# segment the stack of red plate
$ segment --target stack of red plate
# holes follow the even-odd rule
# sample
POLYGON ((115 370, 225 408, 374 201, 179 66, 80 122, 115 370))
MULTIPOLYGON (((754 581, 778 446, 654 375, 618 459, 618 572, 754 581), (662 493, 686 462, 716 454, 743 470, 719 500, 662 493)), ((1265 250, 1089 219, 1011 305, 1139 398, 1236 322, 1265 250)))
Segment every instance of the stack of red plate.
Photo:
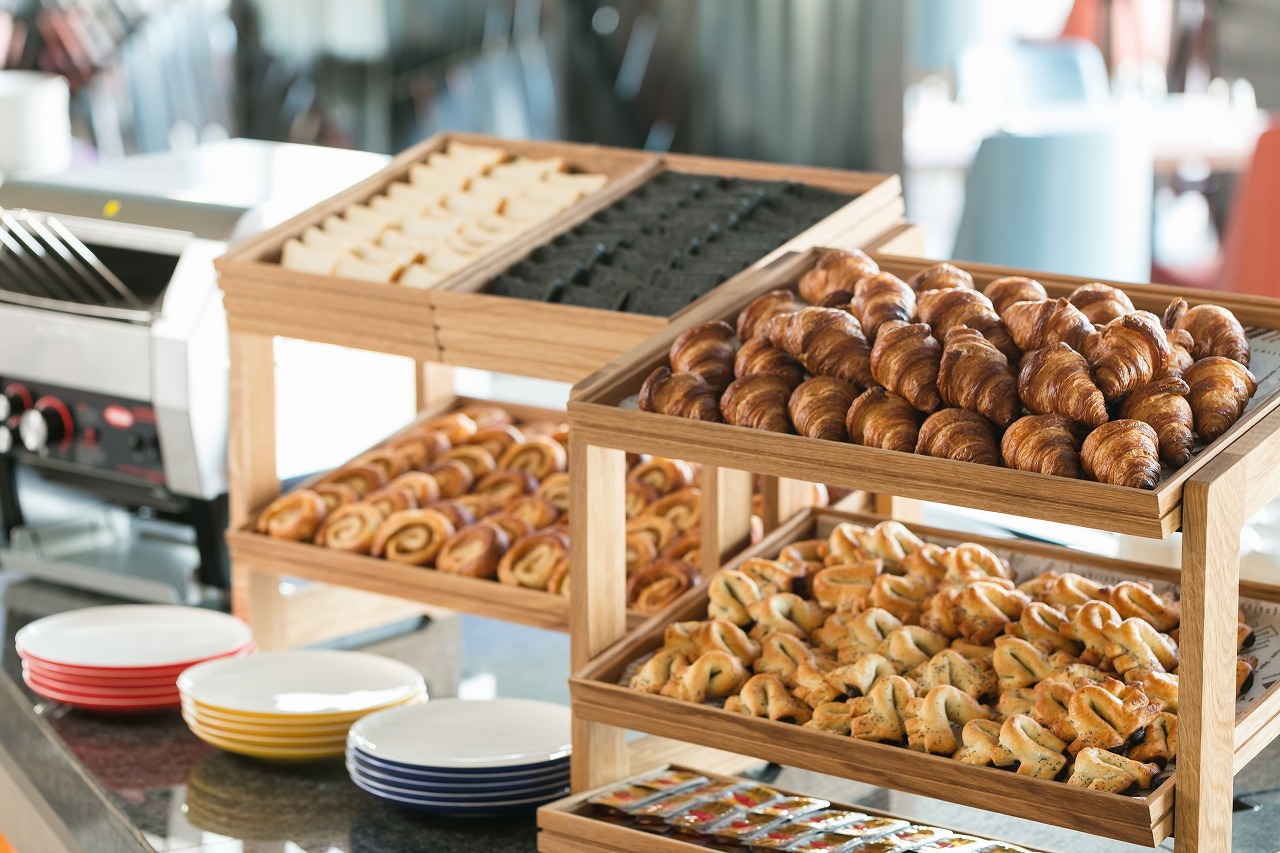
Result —
POLYGON ((15 638, 16 649, 23 662, 23 678, 30 689, 44 698, 80 708, 98 711, 148 711, 180 706, 177 678, 186 669, 203 661, 245 655, 252 651, 252 638, 248 626, 232 616, 199 608, 162 605, 123 605, 80 609, 40 619, 20 629, 15 638))

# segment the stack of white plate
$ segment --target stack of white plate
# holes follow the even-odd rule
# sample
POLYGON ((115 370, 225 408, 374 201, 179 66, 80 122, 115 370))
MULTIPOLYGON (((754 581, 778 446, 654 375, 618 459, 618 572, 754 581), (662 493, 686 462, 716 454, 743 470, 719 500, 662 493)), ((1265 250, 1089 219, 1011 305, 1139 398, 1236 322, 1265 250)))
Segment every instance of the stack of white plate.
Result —
POLYGON ((571 714, 564 706, 530 700, 508 699, 477 701, 444 699, 417 706, 387 710, 365 716, 351 728, 347 748, 347 768, 355 784, 378 798, 400 806, 438 814, 475 815, 531 808, 562 798, 568 791, 571 742, 571 714))
POLYGON ((183 716, 191 730, 204 741, 231 752, 273 760, 309 760, 343 755, 348 730, 356 720, 370 712, 420 703, 427 698, 422 675, 405 664, 371 654, 340 651, 302 650, 265 653, 248 658, 213 661, 186 670, 178 680, 183 716))

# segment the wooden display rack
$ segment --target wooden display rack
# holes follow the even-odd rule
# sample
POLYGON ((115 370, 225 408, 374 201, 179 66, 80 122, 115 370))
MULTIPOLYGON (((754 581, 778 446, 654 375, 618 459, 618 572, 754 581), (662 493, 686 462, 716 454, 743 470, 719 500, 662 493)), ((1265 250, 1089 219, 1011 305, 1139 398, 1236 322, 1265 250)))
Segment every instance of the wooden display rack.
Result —
MULTIPOLYGON (((571 516, 572 560, 588 569, 576 576, 571 608, 574 672, 574 788, 580 792, 626 776, 623 727, 736 749, 788 764, 1151 845, 1174 833, 1178 853, 1230 850, 1233 776, 1280 733, 1280 694, 1272 691, 1238 720, 1234 708, 1237 608, 1241 592, 1238 570, 1239 534, 1248 517, 1280 494, 1280 394, 1257 402, 1238 424, 1152 492, 707 423, 683 420, 620 407, 665 358, 671 341, 683 328, 711 319, 730 319, 757 294, 793 284, 817 259, 814 252, 781 260, 764 276, 707 311, 691 312, 644 345, 577 386, 569 405, 573 504, 590 510, 571 516), (1183 529, 1181 584, 1179 754, 1177 777, 1144 799, 1105 795, 874 744, 848 744, 837 751, 800 728, 727 715, 715 709, 679 703, 678 711, 591 678, 611 674, 624 653, 610 648, 626 636, 621 516, 624 456, 627 451, 658 453, 719 467, 718 503, 703 507, 725 521, 720 532, 731 536, 742 529, 747 471, 785 478, 820 479, 834 485, 1158 538, 1183 529)), ((1172 295, 1226 305, 1247 325, 1280 329, 1280 302, 1246 297, 1124 284, 1137 308, 1162 309, 1172 295)), ((1053 295, 1063 295, 1084 280, 964 263, 979 283, 1004 275, 1032 275, 1053 295)), ((917 259, 880 257, 880 266, 904 277, 928 264, 917 259)), ((1154 570, 1129 565, 1131 573, 1151 577, 1154 570)), ((1245 585, 1248 595, 1265 595, 1253 585, 1245 585)))

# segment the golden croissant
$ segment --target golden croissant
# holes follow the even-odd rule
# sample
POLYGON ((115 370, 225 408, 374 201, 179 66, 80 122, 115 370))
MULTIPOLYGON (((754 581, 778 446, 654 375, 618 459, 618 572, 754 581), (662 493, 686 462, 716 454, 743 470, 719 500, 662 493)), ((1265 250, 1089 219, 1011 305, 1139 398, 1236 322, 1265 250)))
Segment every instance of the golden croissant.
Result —
POLYGON ((1086 359, 1062 341, 1029 353, 1022 361, 1018 381, 1019 394, 1026 408, 1033 414, 1056 414, 1065 416, 1088 426, 1097 426, 1106 422, 1108 418, 1104 396, 1094 383, 1086 359))
POLYGON ((817 304, 834 291, 853 291, 856 283, 862 278, 879 272, 879 266, 863 251, 854 249, 829 251, 823 254, 812 269, 801 277, 798 286, 800 296, 810 304, 817 304))
POLYGON ((717 392, 698 375, 691 373, 673 373, 668 367, 660 366, 647 377, 640 390, 638 404, 642 411, 713 422, 722 422, 717 392))
POLYGON ((1026 301, 1038 301, 1047 299, 1047 293, 1040 283, 1031 278, 1019 276, 1010 276, 992 280, 982 292, 991 302, 997 313, 1003 318, 1008 308, 1015 303, 1026 301))
POLYGON ((1118 400, 1155 378, 1165 373, 1171 356, 1171 349, 1159 319, 1146 311, 1135 311, 1114 319, 1102 328, 1094 349, 1093 363, 1096 383, 1108 402, 1118 400))
POLYGON ((882 326, 871 353, 870 365, 873 379, 888 390, 902 397, 918 409, 926 413, 937 411, 942 402, 936 385, 941 355, 941 345, 931 334, 929 326, 922 323, 911 324, 900 321, 891 321, 882 326))
POLYGON ((942 410, 928 417, 920 427, 916 449, 918 454, 995 466, 999 465, 1000 459, 994 426, 983 415, 965 409, 951 408, 942 410))
POLYGON ((1022 350, 1029 352, 1057 342, 1064 342, 1088 359, 1092 359, 1099 332, 1083 313, 1065 298, 1054 300, 1046 299, 1014 303, 1001 312, 1001 316, 1010 335, 1022 350))
POLYGON ((1154 489, 1159 480, 1160 472, 1158 437, 1154 429, 1140 420, 1123 419, 1103 424, 1086 437, 1081 447, 1081 460, 1085 474, 1100 482, 1145 489, 1154 489))
POLYGON ((1018 395, 1016 378, 1005 355, 980 333, 967 327, 958 327, 947 333, 940 362, 937 385, 942 400, 952 405, 980 413, 1005 428, 1017 418, 1021 405, 1018 395))
POLYGON ((1211 356, 1197 361, 1183 373, 1183 378, 1188 387, 1187 400, 1191 407, 1196 431, 1204 442, 1211 442, 1220 436, 1241 417, 1249 401, 1256 392, 1257 383, 1251 372, 1236 360, 1218 356, 1211 356))
POLYGON ((857 282, 851 304, 853 312, 859 319, 868 339, 874 341, 880 327, 891 321, 912 322, 916 307, 916 296, 911 287, 893 274, 886 272, 879 272, 863 278, 857 282))
POLYGON ((701 376, 707 384, 720 392, 734 379, 734 366, 738 343, 734 329, 724 321, 711 321, 690 327, 677 336, 670 347, 670 367, 675 372, 688 372, 701 376))
POLYGON ((871 385, 870 348, 858 320, 848 313, 838 309, 809 306, 794 313, 774 316, 764 331, 771 344, 789 353, 813 374, 835 376, 860 387, 871 385))
POLYGON ((1076 423, 1063 415, 1034 415, 1021 418, 1010 426, 1001 440, 1001 455, 1006 466, 1020 470, 1078 479, 1081 473, 1079 451, 1080 441, 1076 434, 1076 423))
POLYGON ((1120 417, 1143 421, 1153 428, 1157 434, 1160 457, 1174 468, 1179 468, 1190 460, 1194 443, 1193 426, 1193 410, 1186 398, 1190 388, 1181 378, 1167 377, 1152 381, 1134 390, 1126 399, 1120 410, 1120 417))
POLYGON ((856 444, 909 453, 914 452, 918 442, 920 413, 904 399, 877 386, 870 388, 855 399, 847 414, 846 425, 850 440, 856 444))
POLYGON ((1095 282, 1080 286, 1068 296, 1069 301, 1079 309, 1094 325, 1104 325, 1117 318, 1135 310, 1131 301, 1123 291, 1110 285, 1095 282))
POLYGON ((1167 308, 1163 319, 1166 327, 1186 331, 1190 335, 1193 343, 1190 354, 1196 359, 1218 356, 1230 358, 1247 367, 1250 361, 1251 350, 1244 328, 1230 310, 1213 304, 1201 304, 1189 309, 1185 300, 1176 297, 1167 308))
POLYGON ((775 374, 752 374, 734 380, 725 391, 719 404, 725 421, 733 425, 768 431, 788 433, 792 432, 787 410, 787 405, 791 390, 785 379, 775 374))
POLYGON ((762 333, 770 321, 777 315, 795 312, 806 306, 793 290, 775 290, 766 293, 752 301, 739 315, 736 322, 736 334, 741 341, 746 342, 762 333))
POLYGON ((973 277, 967 272, 949 263, 944 262, 935 264, 916 273, 909 281, 910 286, 918 293, 933 290, 960 288, 974 289, 973 277))
POLYGON ((951 329, 966 326, 977 331, 993 343, 1012 362, 1021 357, 1021 350, 1017 345, 987 297, 975 290, 959 288, 929 291, 919 294, 917 304, 919 320, 930 326, 936 336, 944 339, 951 329))
POLYGON ((747 341, 738 351, 734 363, 734 375, 739 378, 753 374, 772 374, 780 376, 794 389, 804 381, 805 371, 802 365, 786 352, 773 346, 761 335, 747 341))
POLYGON ((843 380, 834 377, 818 376, 804 382, 792 392, 787 408, 792 422, 797 432, 808 437, 836 441, 848 441, 848 434, 845 422, 849 409, 857 395, 853 387, 843 380))

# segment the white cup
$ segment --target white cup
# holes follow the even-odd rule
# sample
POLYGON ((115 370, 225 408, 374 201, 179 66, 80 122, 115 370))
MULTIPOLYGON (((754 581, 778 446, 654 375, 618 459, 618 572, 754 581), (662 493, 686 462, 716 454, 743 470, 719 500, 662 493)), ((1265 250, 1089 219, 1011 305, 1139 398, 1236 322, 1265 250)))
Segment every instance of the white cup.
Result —
POLYGON ((66 170, 71 165, 72 149, 69 110, 70 93, 66 79, 58 75, 38 72, 7 70, 0 72, 0 177, 7 175, 51 173, 66 170))

